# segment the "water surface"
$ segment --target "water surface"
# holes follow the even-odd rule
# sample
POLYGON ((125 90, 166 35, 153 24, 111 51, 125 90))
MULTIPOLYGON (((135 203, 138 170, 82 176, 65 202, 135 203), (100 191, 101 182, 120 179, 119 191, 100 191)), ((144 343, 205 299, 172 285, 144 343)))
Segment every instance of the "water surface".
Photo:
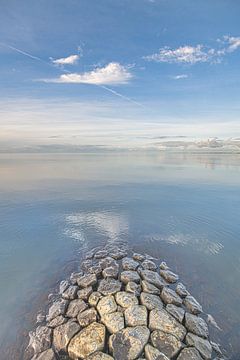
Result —
POLYGON ((214 339, 223 343, 231 359, 239 359, 240 349, 239 341, 240 331, 240 287, 239 283, 240 271, 240 155, 199 155, 169 154, 138 151, 140 152, 120 152, 93 154, 0 154, 0 293, 0 344, 6 344, 6 337, 13 342, 22 329, 28 330, 32 325, 32 313, 42 308, 47 299, 47 294, 76 264, 79 250, 110 242, 127 241, 134 250, 152 255, 167 261, 173 270, 177 271, 190 290, 202 303, 206 313, 211 313, 221 328, 221 332, 211 329, 214 339))

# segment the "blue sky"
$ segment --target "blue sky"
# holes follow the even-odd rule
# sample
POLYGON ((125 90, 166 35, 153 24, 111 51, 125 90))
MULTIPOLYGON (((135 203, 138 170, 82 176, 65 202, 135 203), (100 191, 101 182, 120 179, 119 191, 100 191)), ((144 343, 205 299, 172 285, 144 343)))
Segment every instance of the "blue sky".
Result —
POLYGON ((0 109, 1 143, 5 146, 22 146, 26 144, 49 144, 100 145, 109 144, 118 146, 143 144, 139 138, 158 136, 186 136, 200 138, 215 136, 225 137, 240 136, 239 114, 240 76, 239 66, 240 60, 240 2, 235 0, 150 0, 69 0, 33 1, 1 0, 0 6, 0 109))

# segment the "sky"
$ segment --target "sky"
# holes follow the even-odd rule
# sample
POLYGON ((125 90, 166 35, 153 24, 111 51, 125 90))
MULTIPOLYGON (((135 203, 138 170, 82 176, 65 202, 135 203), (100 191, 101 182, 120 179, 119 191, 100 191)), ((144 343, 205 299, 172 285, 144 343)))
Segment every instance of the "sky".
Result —
POLYGON ((240 104, 239 100, 240 90, 240 2, 236 0, 72 0, 65 1, 58 0, 0 0, 0 150, 17 149, 40 146, 96 146, 135 147, 149 145, 153 139, 160 138, 201 139, 211 137, 227 138, 240 136, 240 104))

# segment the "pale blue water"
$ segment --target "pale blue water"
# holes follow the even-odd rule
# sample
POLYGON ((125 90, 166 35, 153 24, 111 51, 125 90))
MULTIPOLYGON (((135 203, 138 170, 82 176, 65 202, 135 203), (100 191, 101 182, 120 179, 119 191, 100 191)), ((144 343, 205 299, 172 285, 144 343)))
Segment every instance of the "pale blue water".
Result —
POLYGON ((223 342, 232 359, 238 359, 240 352, 239 338, 240 334, 240 221, 240 155, 190 155, 135 152, 115 152, 98 154, 0 154, 0 325, 0 339, 6 341, 6 335, 13 339, 20 333, 19 329, 30 326, 29 314, 43 307, 41 293, 45 296, 56 283, 61 280, 74 264, 79 249, 121 240, 126 240, 133 249, 140 252, 146 252, 167 261, 172 268, 180 274, 182 280, 202 303, 206 312, 212 314, 223 332, 213 331, 214 340, 223 342))

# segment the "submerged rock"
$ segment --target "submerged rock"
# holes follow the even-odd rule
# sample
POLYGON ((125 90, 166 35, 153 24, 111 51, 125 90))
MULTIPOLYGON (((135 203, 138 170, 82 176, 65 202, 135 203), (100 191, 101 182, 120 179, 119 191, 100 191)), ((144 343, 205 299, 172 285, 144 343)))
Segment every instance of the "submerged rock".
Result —
POLYGON ((147 260, 147 259, 143 261, 141 265, 143 269, 148 270, 156 271, 157 270, 157 266, 153 261, 149 260, 147 260))
POLYGON ((137 253, 134 253, 132 257, 133 257, 134 260, 139 261, 141 262, 145 260, 145 256, 141 254, 137 253))
POLYGON ((139 265, 139 263, 131 258, 125 257, 127 258, 123 258, 122 262, 122 266, 123 270, 134 270, 132 271, 136 270, 139 265))
POLYGON ((46 326, 38 326, 35 332, 30 332, 29 335, 30 338, 28 347, 33 349, 34 353, 37 354, 42 352, 50 348, 51 347, 52 339, 52 329, 46 326))

